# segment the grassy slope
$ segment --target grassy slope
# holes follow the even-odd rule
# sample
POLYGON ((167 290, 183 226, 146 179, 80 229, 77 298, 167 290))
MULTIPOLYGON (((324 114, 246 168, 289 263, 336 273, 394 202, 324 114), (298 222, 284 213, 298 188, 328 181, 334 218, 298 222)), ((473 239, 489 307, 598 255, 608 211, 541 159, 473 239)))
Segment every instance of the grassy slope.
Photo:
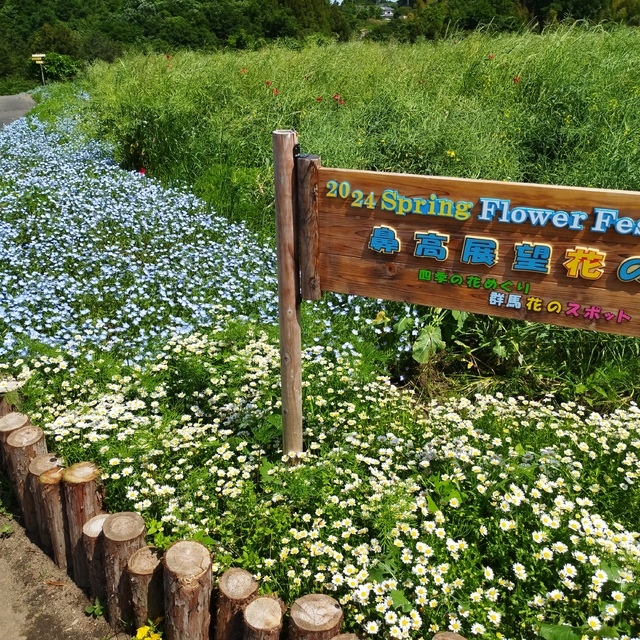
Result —
MULTIPOLYGON (((636 29, 581 29, 576 26, 545 33, 491 36, 485 34, 411 46, 353 43, 292 50, 274 46, 256 52, 184 53, 174 56, 132 56, 110 66, 99 64, 90 69, 85 82, 92 97, 89 107, 91 129, 115 141, 117 157, 128 167, 141 168, 170 182, 188 182, 230 220, 243 219, 266 239, 273 238, 271 130, 292 127, 299 132, 303 151, 321 154, 324 166, 333 166, 636 190, 640 148, 640 50, 636 29)), ((599 405, 617 403, 619 396, 634 397, 638 341, 473 317, 460 329, 450 315, 442 318, 422 309, 426 322, 441 322, 448 346, 444 363, 447 374, 470 371, 495 376, 472 381, 474 385, 501 385, 517 392, 558 391, 599 405)))

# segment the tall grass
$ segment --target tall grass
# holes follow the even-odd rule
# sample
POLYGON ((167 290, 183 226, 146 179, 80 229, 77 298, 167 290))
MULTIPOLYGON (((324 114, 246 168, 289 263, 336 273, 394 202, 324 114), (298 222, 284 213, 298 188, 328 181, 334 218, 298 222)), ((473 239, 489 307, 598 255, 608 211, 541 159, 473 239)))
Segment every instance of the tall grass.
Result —
POLYGON ((407 46, 355 42, 343 45, 309 46, 298 51, 275 45, 255 52, 181 53, 171 57, 132 55, 113 65, 97 64, 89 70, 85 79, 91 95, 91 112, 100 131, 116 142, 119 159, 131 168, 143 167, 168 181, 188 181, 222 213, 247 220, 253 227, 262 227, 271 197, 271 130, 292 127, 299 132, 303 149, 321 155, 326 166, 631 189, 637 188, 640 157, 640 37, 635 29, 583 29, 574 25, 541 34, 491 36, 479 33, 466 38, 407 46))
MULTIPOLYGON (((640 32, 624 28, 584 28, 574 24, 540 34, 496 35, 477 33, 467 37, 413 45, 394 45, 356 42, 340 45, 312 45, 298 50, 275 46, 252 52, 181 53, 171 57, 134 55, 111 65, 99 63, 89 69, 84 80, 90 96, 86 121, 93 131, 114 141, 118 160, 130 168, 142 168, 170 183, 187 182, 229 220, 243 220, 265 238, 273 238, 273 215, 271 131, 284 127, 298 130, 303 151, 320 154, 325 166, 622 189, 640 189, 640 32)), ((525 391, 562 389, 570 395, 594 394, 594 402, 613 403, 636 394, 638 340, 595 335, 584 341, 584 333, 554 328, 539 329, 542 340, 531 339, 531 330, 516 322, 468 322, 451 333, 446 357, 447 371, 489 374, 525 391)), ((468 383, 485 387, 487 380, 471 379, 468 383)))

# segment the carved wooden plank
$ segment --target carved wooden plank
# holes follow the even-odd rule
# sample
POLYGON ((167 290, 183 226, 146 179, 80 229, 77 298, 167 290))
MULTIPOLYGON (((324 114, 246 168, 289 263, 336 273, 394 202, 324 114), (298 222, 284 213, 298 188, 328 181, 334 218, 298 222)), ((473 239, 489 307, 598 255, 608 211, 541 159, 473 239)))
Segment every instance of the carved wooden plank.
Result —
POLYGON ((318 171, 318 269, 322 290, 339 292, 607 332, 640 337, 640 251, 637 247, 640 234, 640 192, 632 192, 344 170, 321 167, 318 171), (468 247, 479 242, 491 245, 491 259, 472 254, 468 247), (532 269, 532 261, 523 259, 533 247, 549 256, 532 269))

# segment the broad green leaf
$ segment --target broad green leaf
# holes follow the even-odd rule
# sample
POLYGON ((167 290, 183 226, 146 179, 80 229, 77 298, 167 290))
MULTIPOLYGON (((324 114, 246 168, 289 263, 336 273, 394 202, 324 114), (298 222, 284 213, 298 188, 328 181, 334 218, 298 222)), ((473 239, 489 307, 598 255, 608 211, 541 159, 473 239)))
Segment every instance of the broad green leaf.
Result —
POLYGON ((507 353, 506 348, 500 343, 498 343, 493 347, 492 352, 500 358, 505 358, 507 353))
POLYGON ((620 631, 616 627, 612 627, 607 625, 604 625, 598 630, 597 634, 599 637, 608 638, 615 638, 621 636, 620 631))
POLYGON ((413 346, 413 358, 418 362, 422 364, 426 362, 439 351, 445 348, 446 345, 442 339, 440 327, 430 325, 423 328, 413 346))
POLYGON ((567 625, 548 625, 542 624, 540 630, 540 635, 547 640, 581 640, 582 634, 579 630, 567 625))
POLYGON ((411 604, 406 597, 403 591, 399 590, 393 590, 389 592, 392 599, 394 608, 400 608, 405 611, 411 610, 411 604))
POLYGON ((407 316, 394 325, 394 329, 399 335, 405 331, 415 326, 415 322, 413 316, 407 316))
POLYGON ((461 330, 469 314, 463 311, 453 310, 452 312, 452 316, 457 323, 457 330, 461 330))

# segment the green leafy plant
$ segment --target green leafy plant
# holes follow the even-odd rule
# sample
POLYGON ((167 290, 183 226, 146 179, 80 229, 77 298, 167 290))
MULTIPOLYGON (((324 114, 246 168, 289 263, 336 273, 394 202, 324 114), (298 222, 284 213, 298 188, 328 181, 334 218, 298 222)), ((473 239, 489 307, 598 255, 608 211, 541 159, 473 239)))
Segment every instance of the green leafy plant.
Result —
POLYGON ((94 602, 90 604, 85 607, 85 613, 90 616, 94 618, 104 617, 106 612, 106 606, 102 603, 96 598, 94 602))
POLYGON ((51 81, 62 81, 67 80, 73 77, 82 69, 83 65, 81 62, 75 60, 70 56, 53 52, 48 52, 44 60, 44 68, 46 78, 51 81))

